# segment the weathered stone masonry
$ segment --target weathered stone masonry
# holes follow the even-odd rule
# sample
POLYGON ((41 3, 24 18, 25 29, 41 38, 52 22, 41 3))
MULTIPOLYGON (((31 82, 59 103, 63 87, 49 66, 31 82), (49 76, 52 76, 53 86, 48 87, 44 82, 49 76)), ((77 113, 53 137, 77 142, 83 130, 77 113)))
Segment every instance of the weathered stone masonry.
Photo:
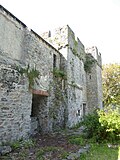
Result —
POLYGON ((67 127, 72 127, 82 119, 84 115, 92 111, 96 107, 102 107, 101 67, 101 57, 96 48, 92 50, 87 51, 95 61, 95 62, 91 69, 91 73, 86 72, 84 67, 86 55, 84 46, 79 39, 76 40, 73 32, 68 25, 61 28, 59 28, 53 32, 47 32, 40 36, 32 30, 28 30, 27 26, 19 20, 2 6, 0 6, 0 142, 12 141, 17 139, 29 137, 30 134, 34 134, 38 131, 43 132, 52 132, 52 131, 67 127), (21 74, 19 70, 21 69, 28 70, 29 74, 33 70, 39 71, 39 77, 34 79, 34 85, 30 86, 29 78, 26 73, 21 74))

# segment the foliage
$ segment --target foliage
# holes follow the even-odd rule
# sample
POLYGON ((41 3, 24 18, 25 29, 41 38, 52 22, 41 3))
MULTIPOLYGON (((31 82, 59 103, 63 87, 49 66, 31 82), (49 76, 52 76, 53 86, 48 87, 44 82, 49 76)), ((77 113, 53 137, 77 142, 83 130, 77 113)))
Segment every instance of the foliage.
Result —
POLYGON ((67 151, 63 151, 60 156, 62 160, 63 159, 66 159, 69 154, 67 151))
POLYGON ((78 57, 80 59, 78 60, 83 60, 84 63, 85 60, 85 56, 84 52, 82 52, 78 53, 76 48, 72 48, 74 49, 71 48, 71 49, 74 55, 78 57))
MULTIPOLYGON (((53 152, 62 151, 62 148, 58 147, 50 146, 46 147, 43 147, 38 150, 37 153, 36 158, 37 156, 37 160, 44 160, 44 156, 46 153, 53 152)), ((64 156, 64 155, 63 154, 63 156, 64 156)))
POLYGON ((71 127, 70 129, 75 130, 76 130, 82 126, 82 124, 83 123, 79 122, 78 123, 71 127))
POLYGON ((75 135, 77 136, 73 136, 69 137, 69 138, 68 142, 72 144, 80 145, 84 146, 86 142, 84 138, 80 135, 75 135))
POLYGON ((85 116, 83 121, 82 123, 85 127, 86 137, 89 138, 94 138, 95 141, 99 142, 105 139, 107 135, 106 136, 106 131, 104 127, 100 125, 102 124, 99 123, 99 114, 98 116, 97 111, 95 111, 91 114, 89 114, 85 116))
POLYGON ((23 147, 26 148, 34 147, 35 146, 35 142, 32 140, 31 139, 24 141, 22 140, 16 141, 10 144, 13 150, 19 149, 23 147))
POLYGON ((95 62, 94 58, 93 57, 92 58, 90 54, 86 54, 86 56, 84 64, 84 68, 86 72, 90 73, 91 72, 91 68, 92 68, 95 62))
POLYGON ((21 143, 18 141, 16 141, 12 143, 11 146, 13 150, 19 149, 21 147, 21 143))
POLYGON ((107 109, 96 111, 95 111, 91 114, 86 115, 82 123, 86 128, 85 127, 86 136, 87 138, 91 138, 95 141, 97 142, 101 142, 106 141, 115 143, 113 142, 115 142, 119 139, 120 135, 120 119, 119 112, 118 108, 114 109, 110 108, 105 108, 107 109))
POLYGON ((60 70, 56 68, 54 69, 53 70, 53 75, 58 78, 59 77, 63 79, 66 79, 67 78, 66 73, 62 70, 60 70))
POLYGON ((103 68, 102 76, 103 86, 103 96, 104 100, 103 98, 104 104, 105 106, 114 105, 120 104, 120 64, 107 64, 109 65, 104 65, 103 68))
POLYGON ((27 77, 29 81, 29 87, 32 88, 30 87, 34 86, 35 79, 39 77, 39 71, 35 69, 37 68, 34 68, 30 69, 30 67, 28 64, 27 68, 18 67, 16 68, 21 75, 25 74, 27 77))
POLYGON ((22 146, 24 146, 24 148, 28 148, 33 147, 35 146, 35 142, 31 139, 27 140, 22 142, 22 146))
POLYGON ((115 160, 119 159, 118 154, 118 148, 107 148, 109 147, 105 144, 99 144, 94 143, 90 145, 92 146, 91 147, 90 150, 88 154, 83 154, 80 156, 80 160, 115 160))
POLYGON ((108 107, 103 110, 100 110, 98 113, 100 117, 99 120, 100 124, 106 128, 106 132, 110 133, 109 134, 109 138, 110 137, 112 141, 118 139, 120 136, 120 108, 116 108, 108 107))

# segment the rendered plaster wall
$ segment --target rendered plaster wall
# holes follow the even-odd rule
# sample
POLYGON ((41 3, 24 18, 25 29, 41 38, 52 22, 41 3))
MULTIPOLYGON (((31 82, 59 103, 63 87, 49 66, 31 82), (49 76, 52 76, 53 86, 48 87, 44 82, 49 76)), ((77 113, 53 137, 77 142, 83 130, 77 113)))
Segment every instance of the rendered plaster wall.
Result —
POLYGON ((24 39, 25 30, 23 26, 17 22, 10 16, 5 11, 1 10, 0 11, 0 43, 1 55, 2 53, 4 57, 5 56, 11 59, 13 59, 19 61, 24 62, 25 56, 23 41, 24 39))

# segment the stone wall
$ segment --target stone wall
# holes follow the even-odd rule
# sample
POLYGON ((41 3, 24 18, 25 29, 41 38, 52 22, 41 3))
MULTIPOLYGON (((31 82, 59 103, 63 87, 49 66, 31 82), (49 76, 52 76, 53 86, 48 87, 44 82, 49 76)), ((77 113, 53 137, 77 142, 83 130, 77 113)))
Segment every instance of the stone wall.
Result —
POLYGON ((76 38, 74 33, 68 25, 57 29, 52 32, 47 32, 43 34, 43 38, 33 31, 28 29, 21 21, 0 5, 0 77, 0 142, 11 141, 26 137, 39 131, 42 132, 50 132, 67 127, 71 127, 80 122, 84 115, 92 111, 96 106, 101 108, 102 102, 102 95, 101 64, 101 56, 98 52, 97 48, 88 49, 88 53, 90 52, 91 56, 95 61, 95 62, 91 69, 91 73, 87 73, 84 68, 86 57, 84 46, 78 38, 76 38), (35 77, 34 76, 35 71, 39 72, 39 76, 35 77), (31 84, 31 77, 33 77, 33 81, 31 84))
POLYGON ((88 72, 86 77, 87 83, 87 96, 88 104, 89 108, 88 106, 88 111, 86 112, 90 112, 97 108, 102 108, 102 71, 101 54, 97 51, 99 50, 95 47, 90 47, 92 48, 87 48, 86 51, 88 53, 91 55, 91 59, 94 59, 95 60, 91 69, 90 73, 88 72))
POLYGON ((80 122, 83 117, 83 103, 85 104, 87 103, 86 94, 86 77, 85 79, 86 74, 84 70, 84 63, 85 55, 84 46, 80 41, 77 37, 76 39, 74 32, 68 26, 68 53, 67 70, 68 88, 68 126, 71 127, 80 122))
MULTIPOLYGON (((51 108, 53 108, 55 99, 55 94, 53 85, 54 85, 53 75, 53 71, 54 55, 56 55, 56 67, 60 69, 60 62, 62 65, 64 58, 59 59, 61 56, 59 52, 43 39, 32 30, 28 30, 26 26, 10 13, 3 8, 0 8, 0 68, 1 72, 0 81, 0 110, 1 108, 0 115, 1 119, 0 126, 0 138, 1 142, 6 141, 10 141, 22 138, 33 133, 35 129, 43 132, 47 132, 52 131, 53 125, 54 124, 53 117, 51 117, 51 108), (29 79, 27 74, 23 73, 23 75, 20 74, 20 70, 23 69, 27 70, 29 68, 28 72, 35 70, 39 71, 39 77, 34 80, 34 86, 29 86, 29 79), (33 127, 33 123, 37 128, 33 127)), ((58 120, 60 121, 63 112, 59 108, 60 114, 58 112, 58 120)))
POLYGON ((24 77, 23 77, 18 73, 14 67, 14 66, 3 64, 0 63, 0 142, 11 141, 22 138, 26 137, 30 134, 30 130, 31 118, 30 120, 31 108, 32 100, 31 98, 32 96, 28 89, 28 80, 24 77))
POLYGON ((65 124, 69 127, 71 127, 77 123, 82 119, 84 113, 83 112, 83 103, 85 108, 87 106, 86 89, 86 73, 84 69, 84 65, 85 55, 84 46, 79 39, 80 38, 75 38, 75 34, 74 33, 69 26, 65 26, 61 28, 59 28, 53 31, 45 32, 42 36, 57 49, 58 49, 67 61, 66 62, 65 70, 67 71, 67 81, 66 85, 67 97, 67 124, 65 124))
POLYGON ((24 66, 25 53, 24 50, 23 45, 23 41, 25 33, 25 28, 15 20, 7 13, 2 9, 0 11, 0 65, 0 122, 0 141, 3 142, 7 141, 11 141, 25 137, 26 137, 30 134, 31 122, 30 116, 31 114, 32 94, 29 91, 29 85, 27 77, 21 76, 19 72, 17 71, 16 66, 24 66))

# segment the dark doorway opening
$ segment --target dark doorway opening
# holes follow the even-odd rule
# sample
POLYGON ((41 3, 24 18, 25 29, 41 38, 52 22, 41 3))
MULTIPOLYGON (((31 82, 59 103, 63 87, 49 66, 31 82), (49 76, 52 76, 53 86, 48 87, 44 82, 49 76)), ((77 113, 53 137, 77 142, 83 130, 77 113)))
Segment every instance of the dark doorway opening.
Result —
POLYGON ((47 102, 47 98, 46 96, 36 95, 38 94, 33 94, 32 100, 32 104, 31 117, 31 131, 34 132, 34 131, 41 132, 45 132, 43 131, 47 130, 48 124, 48 111, 47 102))

